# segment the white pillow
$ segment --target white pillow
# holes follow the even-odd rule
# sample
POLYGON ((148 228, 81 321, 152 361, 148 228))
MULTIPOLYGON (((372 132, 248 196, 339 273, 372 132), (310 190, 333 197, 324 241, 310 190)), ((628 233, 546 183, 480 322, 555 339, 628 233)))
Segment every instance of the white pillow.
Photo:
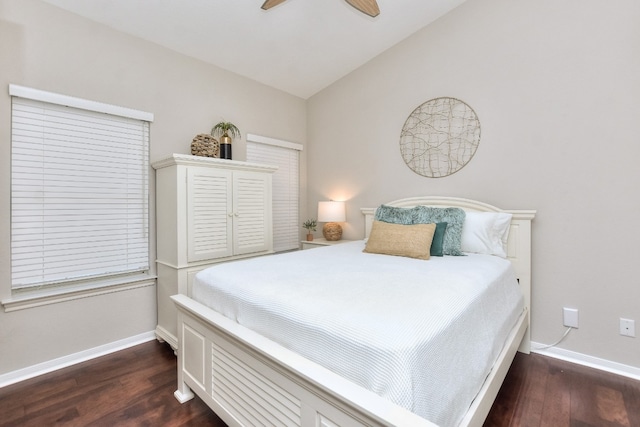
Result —
POLYGON ((462 232, 462 237, 461 250, 464 252, 495 255, 505 258, 507 257, 507 242, 512 215, 507 213, 479 212, 467 212, 462 232))

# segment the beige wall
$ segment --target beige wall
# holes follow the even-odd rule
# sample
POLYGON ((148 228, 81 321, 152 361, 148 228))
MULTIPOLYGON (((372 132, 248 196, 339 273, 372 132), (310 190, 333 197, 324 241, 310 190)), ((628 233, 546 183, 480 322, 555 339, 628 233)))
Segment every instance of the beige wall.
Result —
POLYGON ((476 199, 508 209, 537 209, 533 233, 533 341, 551 344, 563 334, 562 306, 580 309, 580 326, 559 347, 640 368, 640 328, 638 339, 618 335, 619 317, 635 319, 640 327, 640 285, 635 272, 640 256, 640 222, 636 219, 640 208, 640 131, 640 2, 585 0, 553 1, 471 0, 308 100, 308 210, 314 213, 317 200, 348 199, 346 238, 363 237, 363 220, 358 208, 414 195, 445 195, 476 199), (439 96, 452 96, 467 102, 478 114, 483 129, 478 153, 466 167, 448 178, 429 179, 417 175, 405 165, 399 153, 399 134, 406 118, 420 103, 439 96))
MULTIPOLYGON (((0 210, 0 299, 10 296, 10 99, 7 86, 11 83, 155 113, 155 120, 151 126, 151 161, 173 152, 188 153, 191 140, 196 134, 209 132, 212 126, 223 118, 238 125, 241 131, 303 143, 306 137, 305 101, 279 91, 83 19, 36 0, 0 0, 0 210)), ((139 289, 8 313, 0 308, 0 374, 71 354, 153 330, 156 322, 155 287, 139 289)), ((234 159, 245 160, 245 138, 234 141, 234 159)))

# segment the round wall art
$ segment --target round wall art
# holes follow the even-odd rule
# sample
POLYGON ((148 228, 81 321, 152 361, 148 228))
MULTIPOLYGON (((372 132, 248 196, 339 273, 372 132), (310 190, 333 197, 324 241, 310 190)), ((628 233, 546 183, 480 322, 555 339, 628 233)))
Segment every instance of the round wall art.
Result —
POLYGON ((422 104, 411 113, 404 124, 400 138, 400 149, 402 157, 410 169, 422 176, 435 178, 448 176, 458 171, 466 165, 474 155, 479 145, 480 139, 480 122, 473 109, 464 102, 454 98, 442 97, 430 100, 422 104))

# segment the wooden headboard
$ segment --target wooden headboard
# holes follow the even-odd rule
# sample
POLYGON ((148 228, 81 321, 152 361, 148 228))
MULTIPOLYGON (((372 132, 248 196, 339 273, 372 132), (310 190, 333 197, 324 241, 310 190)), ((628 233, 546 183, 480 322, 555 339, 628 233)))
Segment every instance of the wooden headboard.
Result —
MULTIPOLYGON (((481 202, 468 199, 449 197, 427 196, 402 199, 384 203, 388 206, 408 208, 418 206, 443 207, 456 207, 471 212, 503 212, 512 214, 512 218, 510 228, 507 247, 507 255, 514 268, 524 295, 526 307, 530 317, 531 287, 531 223, 536 214, 536 210, 506 210, 481 202)), ((376 208, 362 208, 361 212, 365 215, 365 237, 369 236, 376 208)), ((528 354, 530 348, 524 348, 524 345, 528 346, 530 342, 530 335, 528 330, 520 350, 528 354)))

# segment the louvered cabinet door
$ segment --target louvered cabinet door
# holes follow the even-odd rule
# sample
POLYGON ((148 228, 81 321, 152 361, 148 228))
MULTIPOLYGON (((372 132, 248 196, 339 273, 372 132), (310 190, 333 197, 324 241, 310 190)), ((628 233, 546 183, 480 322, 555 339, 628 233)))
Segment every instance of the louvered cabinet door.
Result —
POLYGON ((263 173, 243 172, 234 172, 233 179, 233 220, 234 254, 239 255, 268 251, 272 250, 271 185, 271 176, 263 173))
POLYGON ((187 247, 187 254, 188 262, 193 262, 231 256, 234 254, 232 229, 233 217, 233 173, 227 170, 218 170, 205 168, 191 167, 187 171, 187 247))

